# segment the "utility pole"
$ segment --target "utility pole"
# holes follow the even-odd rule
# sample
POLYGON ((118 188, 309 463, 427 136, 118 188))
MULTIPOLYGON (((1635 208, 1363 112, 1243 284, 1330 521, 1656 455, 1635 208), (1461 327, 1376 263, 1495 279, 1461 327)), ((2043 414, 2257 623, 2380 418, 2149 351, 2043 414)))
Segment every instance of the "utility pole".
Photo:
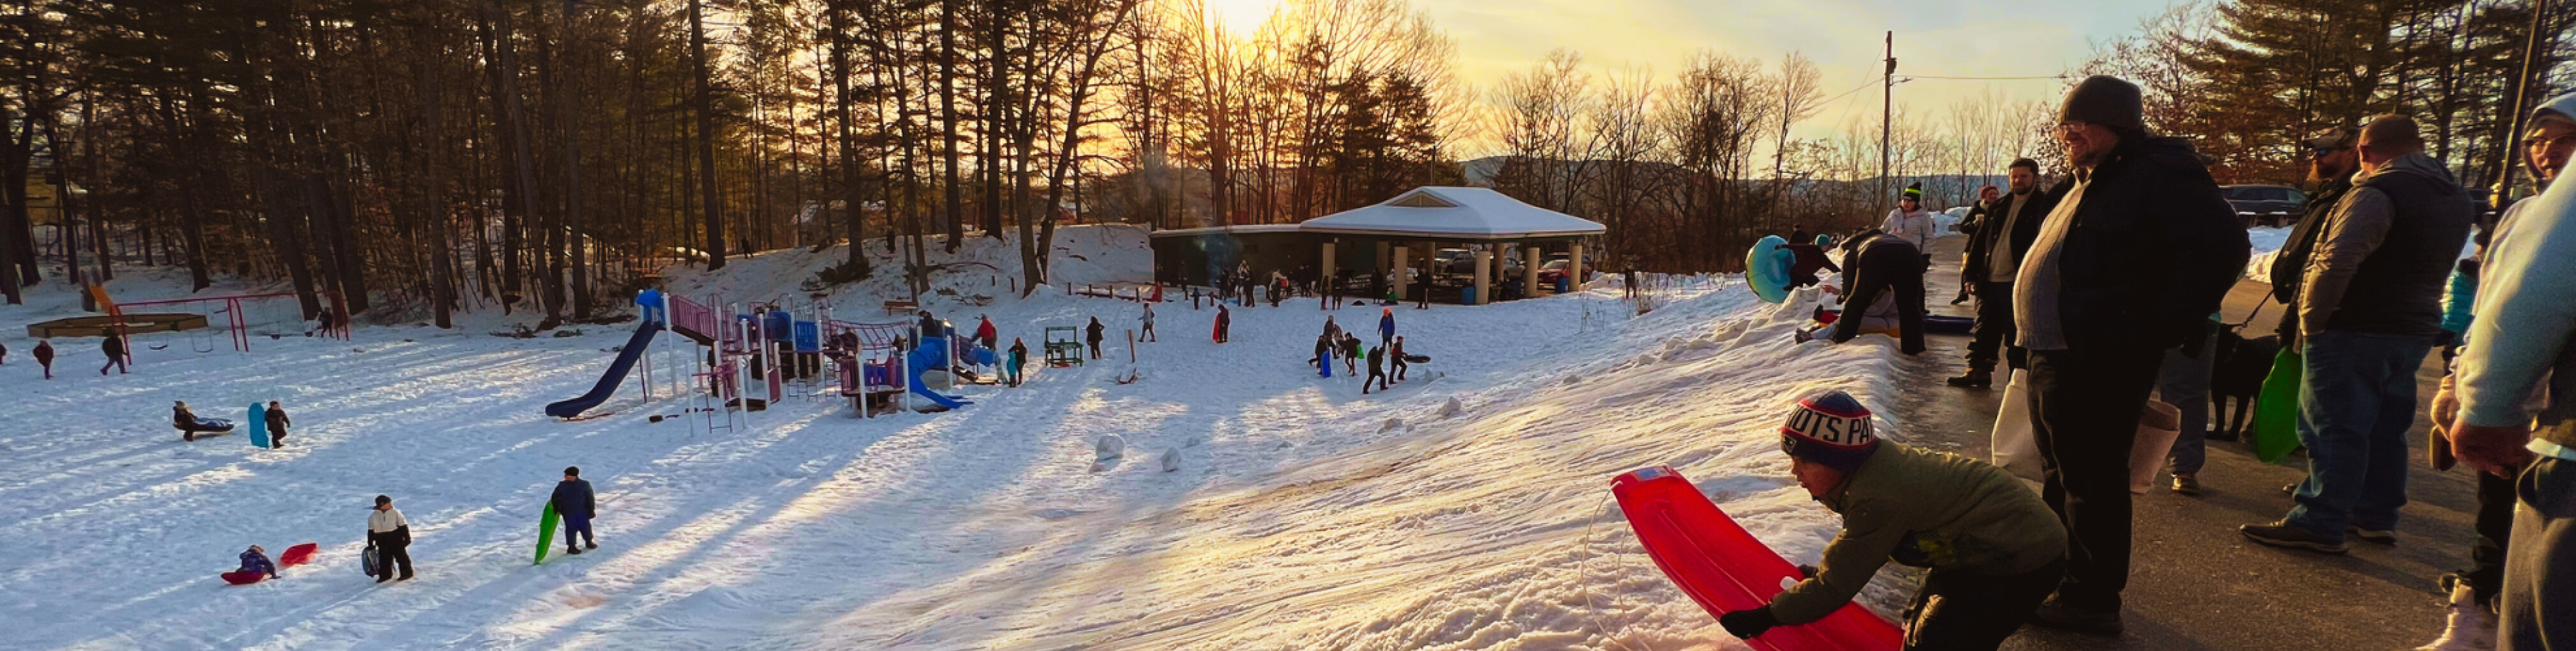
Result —
MULTIPOLYGON (((1892 31, 1887 31, 1886 36, 1886 49, 1885 70, 1883 78, 1883 104, 1881 152, 1882 156, 1881 175, 1881 189, 1876 202, 1886 202, 1889 195, 1891 179, 1890 175, 1892 120, 1892 103, 1893 73, 1897 65, 1897 59, 1893 56, 1892 41, 1892 31)), ((1873 205, 1885 205, 1879 203, 1873 205)))
POLYGON ((2538 68, 2536 64, 2543 41, 2542 36, 2550 0, 2534 0, 2531 8, 2532 21, 2529 29, 2522 67, 2507 120, 2512 127, 2503 140, 2507 155, 2500 158, 2502 168, 2497 185, 2489 196, 2492 207, 2499 209, 2507 205, 2507 198, 2514 185, 2517 158, 2521 157, 2517 144, 2523 136, 2526 115, 2531 111, 2532 99, 2529 95, 2538 68))

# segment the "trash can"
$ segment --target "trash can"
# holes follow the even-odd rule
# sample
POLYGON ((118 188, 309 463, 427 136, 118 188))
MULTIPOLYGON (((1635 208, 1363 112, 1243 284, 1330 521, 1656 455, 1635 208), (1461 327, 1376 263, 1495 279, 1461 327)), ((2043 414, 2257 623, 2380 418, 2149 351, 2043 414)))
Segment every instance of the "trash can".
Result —
POLYGON ((1461 288, 1461 305, 1473 305, 1477 304, 1476 288, 1471 286, 1461 288))

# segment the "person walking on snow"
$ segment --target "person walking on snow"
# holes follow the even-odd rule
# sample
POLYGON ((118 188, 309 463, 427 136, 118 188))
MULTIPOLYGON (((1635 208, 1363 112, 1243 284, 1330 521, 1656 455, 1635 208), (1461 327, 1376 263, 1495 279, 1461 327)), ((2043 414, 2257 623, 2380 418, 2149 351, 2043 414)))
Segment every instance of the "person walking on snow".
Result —
POLYGON ((1102 359, 1101 344, 1104 338, 1105 327, 1096 316, 1090 318, 1086 331, 1087 342, 1089 346, 1090 358, 1095 360, 1102 359))
POLYGON ((1406 371, 1410 365, 1406 358, 1402 336, 1398 336, 1393 339, 1388 350, 1389 365, 1396 383, 1404 382, 1406 371))
POLYGON ((2152 136, 2144 128, 2142 93, 2136 85, 2109 76, 2093 76, 2070 88, 2060 108, 2055 134, 2066 150, 2074 175, 2028 251, 2014 282, 2017 350, 2026 351, 2032 430, 2042 460, 2043 496, 2068 531, 2067 572, 2056 593, 2035 612, 2033 621, 2050 626, 2113 636, 2121 630, 2121 595, 2127 582, 2133 524, 2128 464, 2141 413, 2166 350, 2204 339, 2213 313, 2246 264, 2250 248, 2246 233, 2199 157, 2184 139, 2152 136))
POLYGON ((1028 350, 1021 338, 1015 338, 1014 344, 1009 350, 1009 357, 1004 370, 1007 372, 1007 385, 1015 388, 1021 384, 1027 361, 1027 354, 1028 350))
POLYGON ((1390 307, 1382 307, 1382 315, 1377 327, 1381 338, 1380 346, 1390 345, 1395 335, 1396 330, 1395 321, 1390 307))
POLYGON ((1781 449, 1791 458, 1793 476, 1812 498, 1843 517, 1843 530, 1825 547, 1819 565, 1764 606, 1721 614, 1720 625, 1741 640, 1753 640, 1777 626, 1813 623, 1849 603, 1887 561, 1928 569, 1908 612, 1905 650, 1993 650, 2014 633, 2056 586, 2066 564, 2066 534, 2047 505, 2014 476, 1983 461, 1904 445, 1874 437, 1869 410, 1845 393, 1834 391, 1800 401, 1781 430, 1781 449))
POLYGON ((591 525, 596 513, 596 500, 592 485, 580 477, 580 469, 575 465, 564 469, 563 478, 554 489, 550 498, 550 503, 562 521, 564 538, 568 553, 578 555, 589 549, 597 548, 591 525), (583 545, 576 545, 574 539, 576 534, 582 539, 583 545))
POLYGON ((55 350, 48 339, 41 339, 33 349, 33 355, 42 368, 45 379, 52 379, 50 368, 56 354, 55 350))
POLYGON ((282 448, 284 438, 286 438, 291 421, 286 411, 282 407, 279 401, 273 400, 268 402, 262 416, 269 434, 272 448, 282 448))
POLYGON ((1388 389, 1385 358, 1385 346, 1371 348, 1367 353, 1368 363, 1368 374, 1363 381, 1362 394, 1367 395, 1370 391, 1370 383, 1375 382, 1379 390, 1383 391, 1388 389))
POLYGON ((1144 303, 1141 321, 1141 334, 1144 341, 1151 342, 1158 341, 1154 324, 1155 314, 1151 303, 1144 303))
POLYGON ((1357 365, 1362 355, 1362 341, 1355 335, 1344 333, 1340 342, 1340 349, 1339 353, 1344 362, 1346 375, 1354 375, 1358 373, 1357 365))
POLYGON ((2570 381, 2576 365, 2545 350, 2564 350, 2570 338, 2570 272, 2563 262, 2572 250, 2571 225, 2576 225, 2576 198, 2558 180, 2576 154, 2576 93, 2547 100, 2531 117, 2520 143, 2534 177, 2547 191, 2513 203, 2490 233, 2476 258, 2480 275, 2474 297, 2452 296, 2455 303, 2472 303, 2466 342, 2440 386, 2432 410, 2435 455, 2448 451, 2477 470, 2476 540, 2469 569, 2444 578, 2451 602, 2445 633, 2420 649, 2435 651, 2484 651, 2505 640, 2510 648, 2550 648, 2558 640, 2576 639, 2576 619, 2559 606, 2542 607, 2543 600, 2565 600, 2576 582, 2576 535, 2571 535, 2569 502, 2576 500, 2569 419, 2570 381), (2538 388, 2546 401, 2524 401, 2538 388), (2536 416, 2521 413, 2535 405, 2545 405, 2536 416))
POLYGON ((2363 127, 2357 147, 2363 169, 2356 186, 2329 215, 2309 259, 2297 303, 2305 385, 2300 394, 2299 436, 2309 449, 2309 473, 2296 492, 2296 505, 2280 521, 2239 527, 2244 536, 2266 545, 2335 554, 2345 552, 2347 536, 2393 545, 2399 507, 2406 503, 2407 434, 2414 422, 2418 370, 2440 332, 2440 298, 2475 216, 2466 194, 2440 162, 2424 153, 2419 127, 2411 117, 2383 116, 2363 127))
POLYGON ((1309 360, 1310 366, 1315 366, 1321 369, 1329 365, 1332 361, 1332 356, 1337 344, 1329 335, 1319 335, 1316 341, 1314 349, 1314 357, 1309 360))
POLYGON ((1217 305, 1218 311, 1214 321, 1214 337, 1215 343, 1221 344, 1229 342, 1228 331, 1230 324, 1230 313, 1224 305, 1217 305))
POLYGON ((1932 242, 1936 237, 1932 213, 1921 209, 1921 184, 1917 181, 1904 188, 1899 207, 1890 212, 1880 228, 1885 232, 1915 245, 1918 251, 1923 252, 1923 260, 1927 266, 1932 242))
POLYGON ((400 581, 415 578, 412 563, 407 551, 411 538, 407 521, 399 510, 394 508, 392 498, 386 495, 377 495, 374 500, 375 506, 368 519, 368 544, 378 549, 380 560, 377 576, 378 583, 396 579, 394 570, 398 567, 400 581))
POLYGON ((127 344, 122 337, 115 333, 108 333, 102 340, 101 349, 107 361, 100 370, 100 375, 106 375, 109 367, 117 368, 119 374, 128 374, 127 344))
POLYGON ((257 545, 252 545, 238 557, 241 564, 237 572, 265 578, 275 578, 279 576, 275 566, 264 553, 264 549, 257 545))

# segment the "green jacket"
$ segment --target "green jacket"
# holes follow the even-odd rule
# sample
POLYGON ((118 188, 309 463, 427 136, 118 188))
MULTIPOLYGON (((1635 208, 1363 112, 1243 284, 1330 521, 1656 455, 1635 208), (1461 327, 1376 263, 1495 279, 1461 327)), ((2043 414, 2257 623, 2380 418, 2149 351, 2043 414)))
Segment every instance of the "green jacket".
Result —
POLYGON ((1820 502, 1844 516, 1844 530, 1827 545, 1817 573, 1778 595, 1768 607, 1782 624, 1801 624, 1819 620, 1850 601, 1887 561, 1976 575, 2007 575, 2031 572, 2063 557, 2066 544, 2062 526, 2040 497, 2007 472, 1985 462, 1946 453, 1921 450, 1882 440, 1877 451, 1820 502))

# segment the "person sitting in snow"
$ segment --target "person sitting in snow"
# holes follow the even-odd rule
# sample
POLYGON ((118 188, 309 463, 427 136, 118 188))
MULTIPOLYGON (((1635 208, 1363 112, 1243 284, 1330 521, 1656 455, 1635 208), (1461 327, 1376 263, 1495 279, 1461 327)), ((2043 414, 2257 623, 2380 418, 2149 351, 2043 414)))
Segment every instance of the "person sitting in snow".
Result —
POLYGON ((279 574, 270 559, 265 556, 263 547, 256 545, 252 545, 239 556, 241 564, 238 572, 266 578, 278 578, 279 574))
POLYGON ((1729 633, 1749 641, 1776 627, 1816 622, 1850 602, 1887 561, 1930 569, 1913 600, 1906 649, 1994 649, 2021 626, 2056 587, 2065 565, 2067 535, 2048 505, 2012 475, 1983 461, 1899 444, 1874 437, 1870 411, 1845 392, 1833 391, 1800 401, 1781 430, 1782 450, 1792 459, 1791 473, 1811 497, 1843 517, 1843 530, 1824 549, 1820 565, 1765 606, 1725 613, 1718 620, 1729 633))

